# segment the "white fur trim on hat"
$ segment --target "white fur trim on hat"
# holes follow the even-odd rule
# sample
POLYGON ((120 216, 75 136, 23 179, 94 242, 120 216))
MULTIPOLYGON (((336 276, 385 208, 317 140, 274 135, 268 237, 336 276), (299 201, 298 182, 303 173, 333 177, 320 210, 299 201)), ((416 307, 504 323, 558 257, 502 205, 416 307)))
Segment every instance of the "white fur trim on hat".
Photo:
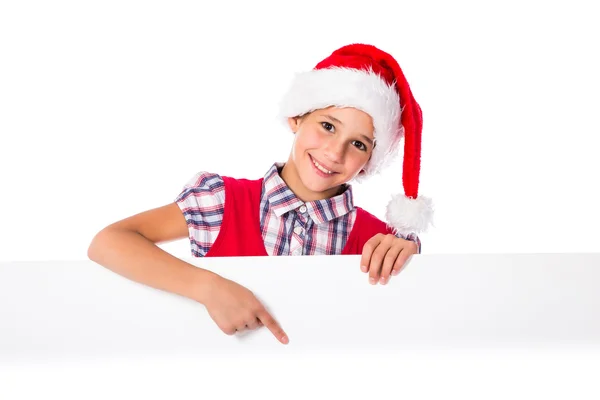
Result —
POLYGON ((397 148, 404 132, 400 122, 401 109, 399 97, 394 85, 390 86, 372 70, 362 70, 338 67, 323 69, 317 69, 297 74, 290 88, 281 101, 279 118, 286 123, 289 117, 297 117, 316 110, 334 106, 343 108, 348 107, 356 108, 370 115, 373 121, 376 144, 369 162, 364 169, 367 176, 379 172, 391 162, 395 156, 397 148))
POLYGON ((388 204, 385 217, 389 225, 402 234, 419 233, 427 231, 428 227, 433 221, 433 208, 431 199, 421 196, 416 199, 412 199, 402 194, 395 194, 388 204))

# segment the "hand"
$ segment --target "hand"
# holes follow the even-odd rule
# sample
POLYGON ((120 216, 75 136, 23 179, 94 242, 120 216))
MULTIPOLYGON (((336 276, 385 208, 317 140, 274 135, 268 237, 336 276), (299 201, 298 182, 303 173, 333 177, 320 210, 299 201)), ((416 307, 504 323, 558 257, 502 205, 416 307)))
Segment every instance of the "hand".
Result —
POLYGON ((211 318, 225 334, 232 335, 237 332, 241 332, 247 329, 252 330, 256 329, 262 326, 266 326, 281 343, 286 344, 289 342, 287 335, 275 320, 268 312, 250 290, 228 279, 219 276, 211 288, 211 292, 204 304, 211 318))
POLYGON ((361 263, 361 268, 362 272, 369 272, 369 282, 376 285, 378 281, 384 285, 389 281, 390 275, 397 275, 400 271, 410 256, 418 252, 418 247, 415 242, 399 238, 391 234, 385 235, 381 234, 377 234, 367 241, 363 248, 361 263))

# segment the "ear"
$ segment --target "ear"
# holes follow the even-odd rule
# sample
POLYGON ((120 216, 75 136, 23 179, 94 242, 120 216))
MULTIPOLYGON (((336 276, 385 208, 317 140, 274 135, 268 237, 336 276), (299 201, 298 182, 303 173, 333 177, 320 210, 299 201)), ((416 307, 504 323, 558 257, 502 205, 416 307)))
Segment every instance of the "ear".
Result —
POLYGON ((291 117, 289 118, 288 119, 288 124, 290 128, 290 129, 294 134, 297 132, 299 125, 299 117, 291 117))
MULTIPOLYGON (((366 175, 365 169, 363 169, 365 168, 361 169, 359 173, 358 172, 357 176, 362 176, 366 175)), ((370 155, 368 160, 365 164, 364 166, 366 166, 371 159, 372 157, 372 152, 371 155, 370 155)))

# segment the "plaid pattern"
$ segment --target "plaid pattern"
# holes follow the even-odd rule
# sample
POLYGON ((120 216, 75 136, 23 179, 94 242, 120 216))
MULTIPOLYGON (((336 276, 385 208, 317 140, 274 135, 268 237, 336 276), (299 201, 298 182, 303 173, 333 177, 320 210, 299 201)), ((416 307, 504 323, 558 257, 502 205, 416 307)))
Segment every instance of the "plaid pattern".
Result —
MULTIPOLYGON (((274 163, 264 177, 260 208, 260 224, 265 247, 269 255, 340 255, 351 232, 356 216, 356 211, 354 207, 351 185, 346 185, 344 192, 332 198, 304 203, 295 195, 279 175, 283 163, 274 163)), ((220 175, 206 172, 199 172, 187 183, 175 200, 181 209, 188 223, 191 254, 195 257, 204 257, 218 236, 224 212, 225 194, 223 181, 220 175)), ((397 233, 398 237, 417 242, 420 253, 421 245, 418 235, 403 236, 397 233)))

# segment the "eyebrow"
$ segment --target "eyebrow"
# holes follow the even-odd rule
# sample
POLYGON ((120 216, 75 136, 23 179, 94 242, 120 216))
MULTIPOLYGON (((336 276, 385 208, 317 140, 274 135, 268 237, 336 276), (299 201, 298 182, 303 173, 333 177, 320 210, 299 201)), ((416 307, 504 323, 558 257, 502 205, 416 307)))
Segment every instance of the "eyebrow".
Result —
MULTIPOLYGON (((328 114, 322 114, 324 117, 343 126, 344 126, 343 122, 336 118, 328 114)), ((372 146, 374 145, 374 143, 373 139, 372 139, 367 136, 363 134, 361 134, 359 135, 363 138, 372 146)))

